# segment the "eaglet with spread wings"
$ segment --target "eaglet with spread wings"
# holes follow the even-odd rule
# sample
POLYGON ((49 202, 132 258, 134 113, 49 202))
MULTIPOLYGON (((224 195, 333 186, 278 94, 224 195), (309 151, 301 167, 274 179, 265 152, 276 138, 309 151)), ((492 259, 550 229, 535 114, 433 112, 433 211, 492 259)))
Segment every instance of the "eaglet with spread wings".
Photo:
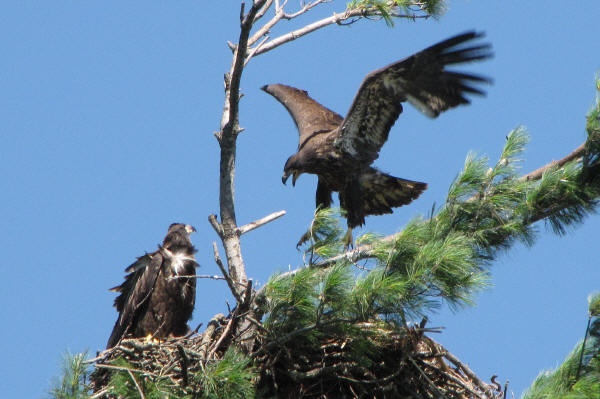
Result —
MULTIPOLYGON (((425 183, 393 177, 370 166, 378 157, 378 153, 388 137, 389 131, 402 111, 402 102, 407 101, 428 117, 435 118, 443 111, 470 102, 466 94, 484 95, 483 91, 473 85, 491 82, 486 78, 474 75, 446 70, 446 66, 485 59, 491 57, 490 44, 464 44, 484 35, 476 32, 466 32, 443 41, 400 61, 369 73, 362 83, 345 118, 323 106, 311 98, 306 91, 280 84, 265 85, 262 89, 276 98, 290 113, 299 131, 298 151, 287 160, 282 178, 283 184, 291 175, 293 186, 300 173, 310 173, 318 175, 316 198, 317 208, 331 207, 333 191, 339 193, 340 207, 345 211, 348 225, 347 244, 351 243, 351 228, 365 224, 365 216, 392 213, 392 208, 408 204, 418 197, 428 187, 425 183)), ((306 239, 306 234, 299 243, 306 239)))

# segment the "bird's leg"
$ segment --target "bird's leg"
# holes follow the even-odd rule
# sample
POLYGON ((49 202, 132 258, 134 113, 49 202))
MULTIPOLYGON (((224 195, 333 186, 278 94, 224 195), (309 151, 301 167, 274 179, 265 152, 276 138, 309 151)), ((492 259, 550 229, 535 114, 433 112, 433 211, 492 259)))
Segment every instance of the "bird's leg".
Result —
POLYGON ((353 231, 352 227, 348 227, 348 229, 346 233, 343 238, 344 249, 347 249, 354 248, 353 237, 353 231))

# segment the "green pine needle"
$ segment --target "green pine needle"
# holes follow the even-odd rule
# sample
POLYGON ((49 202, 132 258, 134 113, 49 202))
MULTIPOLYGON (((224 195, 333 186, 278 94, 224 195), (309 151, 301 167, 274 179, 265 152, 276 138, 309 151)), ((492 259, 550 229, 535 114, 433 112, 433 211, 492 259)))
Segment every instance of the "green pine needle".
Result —
POLYGON ((232 346, 227 351, 222 359, 217 362, 209 364, 199 378, 204 389, 202 398, 211 399, 225 398, 238 399, 253 398, 255 394, 254 380, 256 379, 256 373, 254 369, 251 365, 251 360, 232 346))
MULTIPOLYGON (((536 379, 532 385, 523 395, 523 399, 597 399, 600 392, 600 320, 596 317, 588 330, 586 334, 586 339, 577 345, 560 366, 555 370, 542 372, 536 379)), ((598 294, 590 297, 591 304, 599 298, 598 294)))
POLYGON ((347 4, 347 9, 361 9, 365 11, 366 15, 375 16, 380 16, 384 21, 388 27, 394 27, 394 18, 410 18, 426 16, 437 17, 441 16, 446 10, 446 0, 427 0, 423 1, 405 0, 354 0, 347 4))
POLYGON ((590 317, 593 317, 600 316, 600 293, 596 293, 591 295, 588 297, 588 304, 589 313, 590 317))
POLYGON ((62 375, 60 379, 56 379, 49 393, 50 397, 56 399, 85 399, 89 398, 89 389, 86 384, 89 379, 90 371, 85 361, 87 357, 87 353, 73 354, 68 351, 63 355, 62 366, 62 375))

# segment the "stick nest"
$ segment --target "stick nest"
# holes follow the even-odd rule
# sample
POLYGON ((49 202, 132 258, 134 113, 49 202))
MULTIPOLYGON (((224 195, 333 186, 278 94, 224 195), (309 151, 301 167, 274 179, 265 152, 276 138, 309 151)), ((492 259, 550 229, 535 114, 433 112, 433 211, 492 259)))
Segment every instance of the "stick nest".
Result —
MULTIPOLYGON (((464 364, 439 344, 424 334, 426 328, 409 328, 401 332, 392 332, 382 328, 376 323, 363 323, 360 327, 368 332, 368 349, 363 340, 347 336, 343 338, 324 335, 317 340, 297 337, 280 344, 279 339, 270 339, 266 333, 257 331, 251 356, 256 374, 257 397, 302 398, 367 398, 456 399, 502 399, 501 386, 497 383, 489 384, 482 381, 464 364)), ((125 339, 117 346, 101 353, 93 360, 96 368, 92 375, 91 384, 95 394, 91 397, 111 399, 119 397, 111 393, 110 376, 116 372, 128 372, 140 391, 139 381, 161 381, 162 387, 174 390, 185 397, 201 398, 204 390, 197 375, 204 372, 208 363, 220 361, 229 345, 236 345, 235 337, 224 339, 230 320, 219 314, 212 319, 204 333, 190 338, 180 338, 154 343, 139 339, 125 339)))

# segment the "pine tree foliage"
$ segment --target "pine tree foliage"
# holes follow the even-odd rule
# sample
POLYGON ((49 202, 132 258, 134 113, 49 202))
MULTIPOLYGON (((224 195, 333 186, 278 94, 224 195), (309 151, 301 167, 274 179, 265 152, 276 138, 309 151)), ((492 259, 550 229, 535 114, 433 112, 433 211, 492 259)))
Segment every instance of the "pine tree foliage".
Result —
POLYGON ((368 14, 373 11, 383 18, 386 24, 390 27, 394 25, 394 17, 402 16, 417 17, 422 12, 427 16, 439 17, 445 12, 446 6, 446 1, 442 0, 427 0, 423 1, 405 0, 352 0, 348 5, 347 9, 362 9, 368 14))
POLYGON ((598 294, 590 295, 590 296, 588 300, 589 302, 589 313, 591 317, 600 316, 600 293, 596 293, 598 294))
POLYGON ((309 246, 305 253, 309 255, 312 263, 317 259, 325 259, 336 255, 343 251, 344 247, 342 240, 343 229, 337 221, 336 217, 340 212, 339 208, 320 208, 315 211, 315 216, 312 221, 308 232, 310 237, 309 246))
POLYGON ((600 139, 590 139, 600 137, 600 108, 597 103, 600 103, 600 74, 596 81, 596 86, 598 93, 596 101, 596 106, 591 109, 586 118, 586 128, 589 138, 586 144, 586 152, 583 159, 584 170, 583 179, 586 182, 599 174, 600 162, 599 158, 600 150, 600 139))
POLYGON ((148 399, 176 399, 185 397, 178 387, 170 386, 165 378, 148 378, 148 374, 143 370, 137 369, 132 365, 123 359, 118 359, 112 364, 120 369, 111 374, 109 385, 110 389, 105 393, 111 397, 122 398, 139 398, 144 397, 148 399))
POLYGON ((589 298, 589 321, 584 340, 575 347, 562 364, 555 370, 541 373, 524 395, 522 399, 597 399, 600 394, 600 314, 598 307, 600 303, 600 293, 589 298))
POLYGON ((86 353, 72 354, 68 351, 63 356, 62 375, 60 379, 55 382, 49 393, 51 398, 60 399, 87 399, 89 390, 87 384, 89 381, 90 372, 88 364, 85 362, 87 355, 86 353))
POLYGON ((235 399, 242 399, 254 397, 256 375, 250 359, 233 347, 230 347, 220 361, 211 363, 205 368, 204 372, 199 375, 199 384, 205 389, 201 398, 212 399, 228 398, 235 399))
POLYGON ((177 350, 165 355, 166 363, 156 362, 158 352, 170 352, 168 347, 157 348, 154 344, 153 355, 147 356, 153 351, 146 351, 146 355, 139 358, 131 357, 129 361, 121 357, 114 359, 106 366, 111 373, 100 376, 96 375, 96 381, 108 376, 108 381, 102 383, 102 390, 95 389, 95 393, 103 398, 193 399, 240 398, 254 398, 254 388, 256 380, 256 373, 249 358, 234 347, 230 347, 220 359, 208 362, 198 367, 199 362, 195 362, 185 374, 185 378, 176 381, 172 378, 174 369, 179 369, 176 374, 181 374, 181 364, 177 355, 177 350), (161 367, 150 367, 153 361, 161 367))

